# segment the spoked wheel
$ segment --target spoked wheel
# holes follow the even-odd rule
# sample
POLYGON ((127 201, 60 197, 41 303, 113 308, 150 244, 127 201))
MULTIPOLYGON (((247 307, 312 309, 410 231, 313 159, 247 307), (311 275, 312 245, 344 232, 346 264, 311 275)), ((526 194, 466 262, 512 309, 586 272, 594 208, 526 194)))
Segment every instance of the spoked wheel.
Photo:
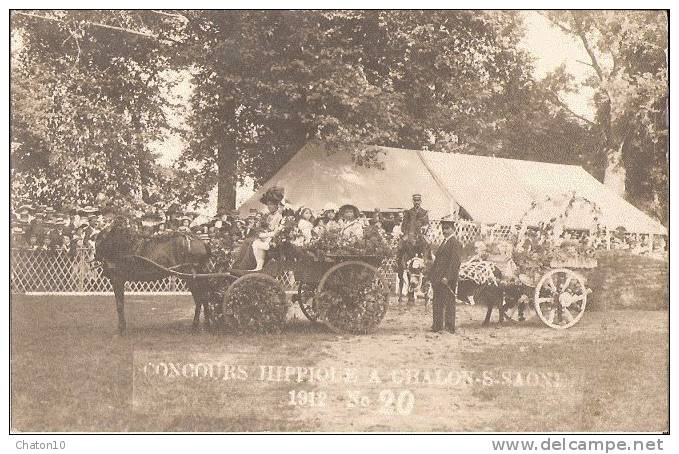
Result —
POLYGON ((279 282, 271 276, 261 273, 251 273, 238 278, 228 288, 222 301, 222 312, 227 323, 231 322, 235 329, 239 331, 270 332, 280 332, 285 324, 288 306, 285 293, 279 282))
POLYGON ((561 268, 548 271, 540 280, 535 290, 534 306, 538 316, 546 325, 556 329, 566 329, 576 324, 584 315, 589 290, 585 287, 585 278, 569 269, 561 268))
POLYGON ((375 266, 359 261, 346 261, 331 267, 322 277, 318 287, 315 306, 318 316, 318 320, 334 331, 361 334, 370 333, 377 328, 387 312, 388 307, 389 287, 375 266))
POLYGON ((305 282, 300 282, 298 286, 298 291, 296 297, 301 310, 308 319, 313 322, 318 322, 319 316, 316 306, 316 286, 317 285, 305 282))
POLYGON ((532 293, 532 289, 524 286, 518 286, 505 289, 505 297, 502 306, 505 318, 516 323, 522 323, 534 320, 537 315, 535 307, 531 302, 529 295, 532 293))

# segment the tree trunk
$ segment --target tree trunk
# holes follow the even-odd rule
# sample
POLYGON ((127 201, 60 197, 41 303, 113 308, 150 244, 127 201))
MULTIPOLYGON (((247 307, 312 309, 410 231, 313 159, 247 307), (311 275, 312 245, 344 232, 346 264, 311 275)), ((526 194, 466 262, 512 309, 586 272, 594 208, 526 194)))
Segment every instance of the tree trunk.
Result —
POLYGON ((625 186, 626 172, 622 160, 622 152, 624 144, 623 140, 617 149, 613 148, 609 148, 606 150, 607 160, 607 165, 604 176, 604 185, 615 192, 618 196, 625 197, 625 186))
POLYGON ((218 180, 217 185, 218 189, 217 198, 217 212, 222 213, 229 210, 235 209, 236 205, 236 173, 237 151, 234 144, 224 144, 218 151, 218 157, 217 161, 218 169, 218 180))

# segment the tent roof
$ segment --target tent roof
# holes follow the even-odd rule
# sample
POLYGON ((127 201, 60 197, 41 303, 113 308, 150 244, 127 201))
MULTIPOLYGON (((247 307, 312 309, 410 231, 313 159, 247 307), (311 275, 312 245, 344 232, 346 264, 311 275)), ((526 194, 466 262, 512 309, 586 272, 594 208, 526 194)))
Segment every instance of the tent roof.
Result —
MULTIPOLYGON (((667 230, 662 225, 615 194, 579 166, 546 163, 470 155, 378 147, 383 168, 368 168, 354 164, 347 152, 328 153, 320 143, 308 143, 295 155, 261 188, 238 208, 242 214, 261 209, 259 199, 264 191, 272 185, 284 186, 286 199, 292 206, 305 206, 319 211, 328 203, 340 205, 350 202, 363 211, 410 208, 412 193, 423 194, 423 206, 429 210, 431 219, 443 217, 462 207, 476 222, 509 224, 519 221, 534 201, 542 202, 548 197, 556 198, 573 192, 597 204, 601 210, 600 223, 611 228, 624 227, 628 232, 667 234, 667 230)), ((592 221, 590 211, 573 209, 566 226, 574 228, 588 228, 592 221)), ((546 217, 548 213, 530 212, 533 217, 546 217)))

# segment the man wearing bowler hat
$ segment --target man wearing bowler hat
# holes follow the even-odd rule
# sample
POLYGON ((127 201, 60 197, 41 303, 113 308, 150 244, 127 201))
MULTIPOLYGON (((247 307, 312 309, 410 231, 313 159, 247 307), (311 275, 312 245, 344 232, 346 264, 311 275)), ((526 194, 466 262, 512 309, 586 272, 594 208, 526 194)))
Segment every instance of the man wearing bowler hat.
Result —
POLYGON ((450 333, 455 333, 456 286, 461 262, 460 258, 462 246, 454 236, 454 220, 451 216, 447 216, 441 220, 441 226, 445 239, 436 252, 434 261, 429 271, 429 276, 433 289, 433 320, 432 331, 439 332, 444 328, 450 333))
POLYGON ((403 214, 403 219, 401 225, 401 231, 403 235, 412 234, 418 236, 422 233, 422 228, 429 225, 428 211, 422 208, 422 198, 421 194, 413 194, 412 199, 413 203, 413 207, 407 210, 403 214))

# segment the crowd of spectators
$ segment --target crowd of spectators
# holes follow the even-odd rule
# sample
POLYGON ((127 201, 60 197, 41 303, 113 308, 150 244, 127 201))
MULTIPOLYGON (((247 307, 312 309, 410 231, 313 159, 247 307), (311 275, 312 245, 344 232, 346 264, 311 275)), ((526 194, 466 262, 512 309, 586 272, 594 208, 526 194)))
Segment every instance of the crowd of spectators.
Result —
MULTIPOLYGON (((78 249, 93 249, 98 235, 119 213, 109 210, 92 206, 79 207, 64 212, 60 212, 50 207, 24 204, 11 211, 11 245, 13 249, 62 251, 75 254, 78 249)), ((220 243, 226 247, 233 246, 261 224, 262 214, 258 212, 243 217, 236 211, 221 213, 213 217, 209 217, 193 212, 183 210, 176 204, 164 209, 158 206, 152 206, 143 213, 127 214, 132 228, 147 236, 160 235, 173 230, 192 233, 202 239, 220 243)), ((390 235, 396 237, 400 236, 401 213, 384 213, 376 210, 372 212, 360 212, 360 219, 367 225, 377 225, 390 235)), ((332 221, 337 212, 335 208, 329 206, 317 213, 304 214, 315 227, 322 226, 332 221)), ((285 215, 295 216, 300 215, 299 210, 285 209, 285 215)))

